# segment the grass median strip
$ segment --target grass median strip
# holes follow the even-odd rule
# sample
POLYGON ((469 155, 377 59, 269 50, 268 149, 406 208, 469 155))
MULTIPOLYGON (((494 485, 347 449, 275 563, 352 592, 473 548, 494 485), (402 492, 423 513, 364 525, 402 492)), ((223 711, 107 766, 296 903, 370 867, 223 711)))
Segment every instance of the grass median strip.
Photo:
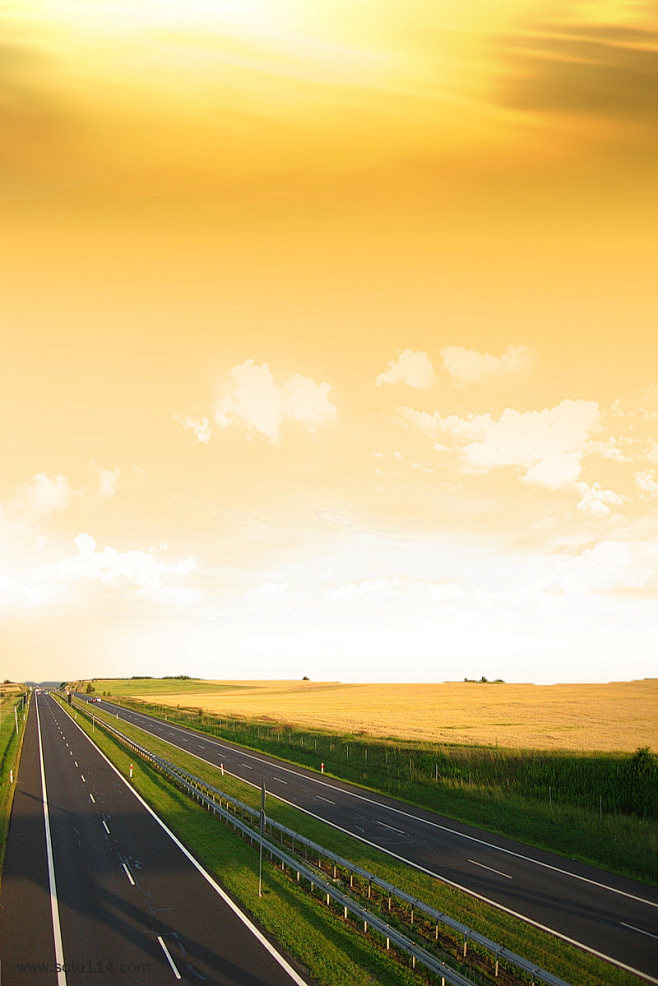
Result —
MULTIPOLYGON (((269 792, 267 810, 268 816, 390 882, 405 891, 477 930, 577 986, 637 986, 642 980, 509 915, 408 866, 285 803, 269 792)), ((98 719, 105 719, 124 733, 154 752, 254 808, 260 807, 260 790, 226 773, 222 776, 218 768, 206 763, 201 752, 196 756, 152 735, 140 728, 100 710, 93 713, 98 719)))

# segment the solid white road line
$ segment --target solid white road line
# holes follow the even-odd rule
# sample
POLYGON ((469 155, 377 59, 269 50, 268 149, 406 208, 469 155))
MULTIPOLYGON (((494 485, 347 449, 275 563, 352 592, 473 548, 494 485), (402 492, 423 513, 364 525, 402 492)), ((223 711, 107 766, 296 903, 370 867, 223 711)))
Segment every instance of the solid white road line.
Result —
POLYGON ((132 886, 135 886, 135 882, 133 877, 125 861, 122 865, 122 866, 132 886))
POLYGON ((126 786, 145 809, 214 890, 243 923, 251 933, 285 971, 296 986, 308 986, 307 982, 302 978, 241 910, 168 827, 165 823, 148 804, 95 743, 70 716, 71 721, 126 786))
POLYGON ((45 775, 45 771, 39 713, 38 698, 35 703, 37 719, 37 727, 39 747, 41 778, 45 833, 47 854, 49 886, 50 891, 52 919, 56 961, 57 965, 57 980, 58 986, 67 986, 67 980, 64 968, 64 959, 54 867, 54 863, 45 775))
POLYGON ((631 930, 633 930, 647 936, 652 938, 658 940, 658 935, 653 934, 644 930, 631 925, 624 922, 620 922, 623 926, 631 930))
POLYGON ((474 865, 478 866, 487 870, 510 880, 513 880, 512 876, 511 876, 477 861, 468 858, 468 862, 474 865))
POLYGON ((168 950, 166 945, 161 936, 157 936, 157 939, 161 946, 174 974, 177 979, 181 979, 181 975, 178 970, 168 950))

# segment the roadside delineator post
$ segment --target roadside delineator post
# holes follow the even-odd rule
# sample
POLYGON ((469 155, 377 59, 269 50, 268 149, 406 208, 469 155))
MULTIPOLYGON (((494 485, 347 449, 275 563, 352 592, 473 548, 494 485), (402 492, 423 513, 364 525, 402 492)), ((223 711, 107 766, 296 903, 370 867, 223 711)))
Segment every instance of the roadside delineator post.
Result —
POLYGON ((133 765, 134 764, 130 763, 129 768, 129 776, 132 780, 133 774, 133 765))
POLYGON ((222 763, 220 763, 221 776, 224 776, 224 764, 222 763))
POLYGON ((324 762, 322 762, 321 765, 321 773, 324 773, 324 762))
POLYGON ((10 784, 13 784, 14 777, 13 776, 13 769, 10 769, 10 784))

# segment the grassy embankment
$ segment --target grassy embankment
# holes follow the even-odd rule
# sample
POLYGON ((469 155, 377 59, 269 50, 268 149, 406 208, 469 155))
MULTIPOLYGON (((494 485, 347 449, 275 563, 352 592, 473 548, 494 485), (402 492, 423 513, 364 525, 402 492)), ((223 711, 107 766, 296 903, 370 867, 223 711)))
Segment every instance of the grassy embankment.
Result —
MULTIPOLYGON (((523 750, 491 746, 424 743, 295 727, 264 720, 204 713, 200 706, 211 695, 217 684, 196 682, 196 693, 179 696, 199 702, 199 707, 163 705, 155 698, 163 688, 174 688, 172 681, 152 680, 117 684, 123 702, 233 741, 317 770, 323 761, 326 773, 507 836, 654 884, 658 878, 658 765, 655 755, 645 754, 523 750), (128 697, 131 686, 142 690, 142 698, 128 697)), ((96 689, 113 683, 98 681, 96 689)))
POLYGON ((0 885, 1 881, 12 804, 24 729, 24 718, 23 711, 18 711, 21 707, 25 690, 17 686, 1 686, 0 697, 0 885), (19 730, 16 735, 14 709, 17 709, 19 730), (10 773, 13 769, 14 775, 14 785, 10 780, 10 773))
MULTIPOLYGON (((577 986, 622 986, 637 986, 640 980, 529 925, 472 897, 419 872, 388 856, 268 795, 268 814, 285 825, 367 869, 515 951, 527 957, 577 986)), ((162 740, 158 740, 137 727, 116 720, 102 709, 94 708, 93 713, 98 719, 107 720, 137 741, 217 787, 255 807, 259 806, 259 790, 226 774, 222 777, 218 769, 162 740)), ((251 907, 250 889, 254 880, 255 854, 253 850, 245 858, 245 872, 231 884, 231 890, 251 907)), ((174 819, 183 838, 194 838, 182 816, 174 819)), ((118 757, 124 768, 129 755, 124 750, 118 757)), ((456 941, 452 954, 458 954, 460 942, 456 941)), ((489 956, 484 963, 491 971, 491 960, 489 956)), ((446 940, 443 945, 450 951, 450 942, 446 940)), ((104 736, 101 730, 96 730, 96 737, 104 736)))

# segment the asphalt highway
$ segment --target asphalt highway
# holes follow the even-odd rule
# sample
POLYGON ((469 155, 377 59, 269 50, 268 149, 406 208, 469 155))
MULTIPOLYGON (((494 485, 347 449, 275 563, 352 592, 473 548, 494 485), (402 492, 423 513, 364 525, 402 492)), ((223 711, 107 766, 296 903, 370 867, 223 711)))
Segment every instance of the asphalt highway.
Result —
POLYGON ((468 891, 658 984, 658 889, 487 832, 430 812, 237 746, 104 701, 99 706, 215 766, 223 764, 226 771, 258 787, 264 780, 269 793, 431 874, 468 891))
POLYGON ((52 697, 34 695, 28 719, 9 832, 0 903, 0 955, 3 986, 99 986, 112 983, 157 986, 179 982, 224 986, 305 986, 306 981, 247 919, 214 881, 172 835, 52 697))

